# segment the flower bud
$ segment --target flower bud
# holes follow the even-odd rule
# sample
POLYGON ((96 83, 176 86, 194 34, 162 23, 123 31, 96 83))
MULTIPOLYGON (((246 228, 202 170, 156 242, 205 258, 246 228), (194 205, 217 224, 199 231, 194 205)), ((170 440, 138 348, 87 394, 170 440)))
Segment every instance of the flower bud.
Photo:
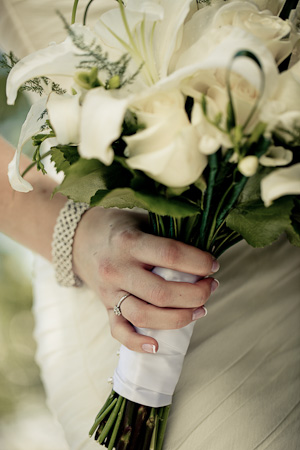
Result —
POLYGON ((109 79, 108 83, 109 89, 118 89, 120 86, 120 79, 119 75, 115 75, 109 79))
POLYGON ((255 155, 250 155, 245 157, 240 161, 238 165, 238 169, 244 176, 249 177, 253 176, 256 172, 259 164, 258 159, 255 155))

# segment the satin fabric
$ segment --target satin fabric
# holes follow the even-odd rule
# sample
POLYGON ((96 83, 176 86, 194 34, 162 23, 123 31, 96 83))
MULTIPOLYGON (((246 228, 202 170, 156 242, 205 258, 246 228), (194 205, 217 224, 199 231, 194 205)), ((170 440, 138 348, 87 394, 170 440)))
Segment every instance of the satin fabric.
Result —
MULTIPOLYGON (((194 326, 194 321, 183 328, 175 330, 159 330, 136 328, 137 333, 154 337, 159 345, 158 350, 156 354, 142 353, 133 352, 122 345, 120 351, 120 358, 112 380, 114 380, 113 387, 118 394, 134 402, 153 407, 160 407, 172 404, 172 397, 180 375, 193 330, 194 326)), ((169 281, 194 283, 199 280, 199 276, 184 273, 156 266, 153 270, 154 273, 169 281)))
MULTIPOLYGON (((266 249, 252 249, 245 243, 240 243, 220 258, 221 268, 217 275, 221 285, 208 302, 208 315, 196 323, 182 373, 174 395, 165 442, 165 450, 296 450, 300 448, 299 430, 300 408, 300 333, 299 329, 300 309, 300 251, 282 239, 266 249)), ((57 287, 51 264, 37 257, 35 272, 35 290, 34 311, 36 322, 37 357, 48 398, 48 404, 63 427, 70 450, 96 450, 100 447, 88 437, 88 431, 97 412, 109 393, 112 386, 106 382, 117 366, 119 345, 110 335, 106 312, 99 299, 85 287, 78 289, 57 287)), ((20 57, 55 40, 60 42, 65 36, 58 18, 54 12, 57 6, 66 17, 70 12, 72 0, 53 1, 49 0, 0 0, 0 45, 6 50, 12 49, 20 57)), ((114 0, 94 1, 92 19, 96 18, 96 12, 117 4, 114 0)), ((80 15, 84 9, 83 3, 79 1, 80 15)))
MULTIPOLYGON (((300 313, 299 250, 282 239, 269 248, 254 250, 245 243, 240 243, 220 258, 221 268, 218 274, 220 286, 207 303, 208 315, 197 321, 173 400, 165 442, 165 450, 286 450, 295 450, 299 449, 300 387, 300 340, 299 325, 300 313)), ((48 397, 48 404, 62 425, 71 450, 98 448, 86 435, 98 410, 110 392, 111 387, 106 380, 112 376, 118 363, 118 343, 111 338, 105 309, 98 298, 87 289, 64 288, 56 285, 51 265, 39 258, 36 266, 35 299, 34 311, 36 322, 37 358, 48 397)))

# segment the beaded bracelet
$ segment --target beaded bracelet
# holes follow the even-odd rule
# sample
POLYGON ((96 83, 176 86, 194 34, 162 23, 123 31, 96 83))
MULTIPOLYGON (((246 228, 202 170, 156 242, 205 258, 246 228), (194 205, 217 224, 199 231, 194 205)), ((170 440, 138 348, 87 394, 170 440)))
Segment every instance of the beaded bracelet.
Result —
POLYGON ((59 213, 54 230, 52 242, 52 259, 57 283, 62 286, 69 287, 75 286, 78 287, 82 285, 82 280, 73 272, 72 255, 74 235, 79 222, 83 214, 89 207, 89 205, 85 203, 75 202, 69 199, 59 213))

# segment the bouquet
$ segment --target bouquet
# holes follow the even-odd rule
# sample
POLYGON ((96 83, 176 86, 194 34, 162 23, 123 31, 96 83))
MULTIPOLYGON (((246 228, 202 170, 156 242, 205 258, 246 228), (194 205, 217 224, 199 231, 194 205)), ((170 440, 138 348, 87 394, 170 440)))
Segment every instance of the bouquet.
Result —
MULTIPOLYGON (((296 1, 256 1, 129 0, 125 3, 118 0, 112 9, 101 16, 92 31, 86 24, 90 0, 82 25, 75 22, 77 0, 74 4, 71 25, 62 17, 68 35, 65 41, 40 50, 18 62, 12 54, 3 56, 2 64, 11 69, 7 85, 8 104, 13 104, 19 88, 36 91, 41 96, 33 105, 22 128, 17 151, 9 167, 9 179, 14 189, 28 193, 32 188, 19 172, 18 165, 23 145, 32 138, 34 146, 33 165, 45 172, 43 158, 50 154, 57 171, 63 173, 63 181, 55 190, 70 198, 94 206, 129 208, 138 207, 148 211, 153 233, 182 241, 218 256, 243 238, 253 247, 265 247, 285 232, 293 245, 300 246, 300 62, 289 60, 298 41, 296 1), (45 152, 44 143, 48 141, 51 148, 45 152)), ((192 333, 193 324, 182 329, 166 331, 137 329, 139 333, 150 334, 159 341, 159 350, 156 355, 137 354, 121 346, 120 361, 115 373, 113 390, 97 416, 89 434, 109 449, 161 450, 171 401, 192 333)), ((196 282, 195 276, 154 268, 157 274, 173 281, 196 282)))

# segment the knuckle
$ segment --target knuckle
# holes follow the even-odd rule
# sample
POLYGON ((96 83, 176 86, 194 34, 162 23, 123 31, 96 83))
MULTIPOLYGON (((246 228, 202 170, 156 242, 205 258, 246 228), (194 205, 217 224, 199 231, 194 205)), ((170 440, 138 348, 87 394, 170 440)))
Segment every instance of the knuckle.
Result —
POLYGON ((128 228, 129 229, 122 230, 117 233, 114 237, 115 242, 118 247, 123 249, 127 249, 131 248, 136 241, 140 235, 141 233, 140 231, 136 229, 132 229, 128 228))
POLYGON ((178 247, 178 243, 170 241, 161 249, 162 255, 161 255, 163 260, 167 265, 169 268, 173 267, 180 258, 180 251, 178 247))
POLYGON ((178 311, 175 316, 174 318, 175 320, 175 329, 179 329, 182 328, 187 325, 190 321, 183 313, 178 311))
POLYGON ((210 279, 206 279, 204 283, 202 284, 201 288, 200 299, 199 297, 201 306, 204 305, 206 301, 207 301, 210 296, 211 292, 211 282, 208 280, 210 279))
POLYGON ((169 297, 166 291, 163 286, 160 283, 155 285, 152 289, 152 291, 150 297, 150 302, 155 305, 161 307, 165 307, 168 305, 169 301, 169 297))
POLYGON ((116 274, 116 269, 109 258, 105 258, 100 260, 98 264, 98 274, 101 280, 111 280, 116 274))
POLYGON ((213 260, 212 256, 208 253, 207 252, 203 252, 202 258, 202 262, 203 266, 205 269, 207 274, 210 274, 212 270, 212 266, 213 260))

